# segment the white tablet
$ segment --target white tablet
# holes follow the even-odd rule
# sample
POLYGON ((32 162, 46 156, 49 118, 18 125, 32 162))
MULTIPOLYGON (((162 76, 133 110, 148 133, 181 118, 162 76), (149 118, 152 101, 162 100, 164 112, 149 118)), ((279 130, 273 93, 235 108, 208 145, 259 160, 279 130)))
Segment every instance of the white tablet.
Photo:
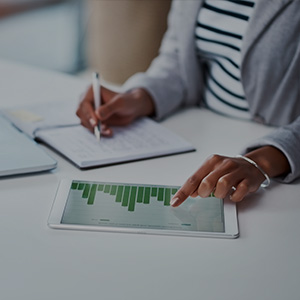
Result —
POLYGON ((234 202, 213 197, 203 198, 188 198, 183 204, 176 208, 170 207, 170 200, 179 188, 178 186, 170 186, 126 183, 96 182, 63 179, 60 183, 48 221, 48 225, 52 228, 63 229, 85 230, 151 234, 203 237, 237 238, 239 234, 236 207, 234 202))

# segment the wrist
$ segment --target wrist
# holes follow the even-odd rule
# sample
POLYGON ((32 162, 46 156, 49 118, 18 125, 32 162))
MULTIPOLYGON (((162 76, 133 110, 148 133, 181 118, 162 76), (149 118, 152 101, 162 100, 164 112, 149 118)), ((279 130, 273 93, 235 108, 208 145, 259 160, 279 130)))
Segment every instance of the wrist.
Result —
POLYGON ((130 92, 132 95, 133 99, 135 99, 137 103, 138 111, 138 113, 140 117, 145 116, 150 116, 154 115, 155 111, 154 101, 153 100, 151 96, 145 89, 141 88, 136 88, 130 92))
POLYGON ((268 187, 270 184, 270 179, 267 173, 254 161, 248 157, 240 155, 235 156, 238 158, 240 158, 246 161, 250 164, 254 166, 260 173, 260 174, 264 176, 265 180, 264 181, 261 185, 261 187, 268 187))
POLYGON ((244 155, 249 158, 255 162, 269 177, 275 177, 284 175, 290 172, 290 166, 288 161, 286 157, 279 149, 272 146, 265 146, 254 150, 244 155))

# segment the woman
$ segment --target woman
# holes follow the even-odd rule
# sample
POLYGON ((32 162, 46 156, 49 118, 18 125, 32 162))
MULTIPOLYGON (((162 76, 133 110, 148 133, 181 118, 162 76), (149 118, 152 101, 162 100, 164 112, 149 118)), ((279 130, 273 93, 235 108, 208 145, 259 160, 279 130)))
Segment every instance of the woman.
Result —
POLYGON ((256 191, 264 181, 275 177, 283 182, 290 182, 300 176, 300 79, 300 43, 299 39, 300 25, 300 1, 285 0, 265 1, 204 0, 194 1, 174 0, 169 17, 168 29, 162 43, 159 56, 154 60, 147 72, 134 75, 123 86, 124 93, 115 93, 104 88, 101 94, 104 105, 94 112, 92 90, 88 90, 77 111, 83 125, 92 130, 99 118, 105 125, 103 134, 111 135, 110 125, 125 125, 142 116, 152 116, 159 120, 187 105, 205 106, 217 112, 230 116, 254 121, 279 127, 273 133, 249 145, 244 157, 229 157, 214 155, 207 159, 185 183, 172 199, 172 206, 179 206, 189 195, 205 197, 214 192, 216 197, 222 198, 231 193, 231 201, 240 202, 248 193, 256 191))

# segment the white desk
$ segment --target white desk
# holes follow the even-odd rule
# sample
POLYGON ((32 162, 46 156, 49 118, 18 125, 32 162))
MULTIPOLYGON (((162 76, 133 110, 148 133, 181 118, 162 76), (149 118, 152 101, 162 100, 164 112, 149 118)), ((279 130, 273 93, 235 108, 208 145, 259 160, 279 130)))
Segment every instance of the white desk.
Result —
MULTIPOLYGON (((192 142, 197 148, 197 152, 85 171, 81 171, 55 153, 47 149, 58 162, 58 167, 54 172, 4 179, 0 180, 0 296, 3 300, 94 299, 112 300, 195 299, 208 300, 229 299, 298 300, 300 296, 300 188, 299 181, 290 185, 272 184, 269 189, 250 196, 238 206, 241 237, 235 240, 154 236, 53 230, 47 227, 47 220, 59 181, 64 177, 79 179, 136 182, 180 185, 209 154, 216 153, 234 155, 250 140, 266 133, 271 129, 256 124, 227 119, 206 111, 194 108, 185 111, 163 122, 163 124, 192 142)), ((0 65, 0 98, 2 107, 66 98, 76 102, 86 83, 74 78, 7 63, 2 61, 0 65), (15 77, 20 81, 16 89, 15 77)))

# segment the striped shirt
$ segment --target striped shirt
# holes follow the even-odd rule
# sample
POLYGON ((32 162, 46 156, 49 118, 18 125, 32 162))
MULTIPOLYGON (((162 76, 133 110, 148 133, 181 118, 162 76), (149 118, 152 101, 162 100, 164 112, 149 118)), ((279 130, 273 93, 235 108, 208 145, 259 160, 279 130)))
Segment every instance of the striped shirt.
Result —
POLYGON ((203 6, 200 10, 195 31, 196 46, 199 59, 204 66, 205 82, 205 88, 204 97, 206 105, 211 109, 217 112, 234 117, 245 119, 250 119, 249 108, 245 96, 241 81, 241 73, 240 69, 241 61, 241 50, 243 37, 246 31, 249 19, 253 11, 255 0, 248 1, 244 0, 205 0, 203 6))

